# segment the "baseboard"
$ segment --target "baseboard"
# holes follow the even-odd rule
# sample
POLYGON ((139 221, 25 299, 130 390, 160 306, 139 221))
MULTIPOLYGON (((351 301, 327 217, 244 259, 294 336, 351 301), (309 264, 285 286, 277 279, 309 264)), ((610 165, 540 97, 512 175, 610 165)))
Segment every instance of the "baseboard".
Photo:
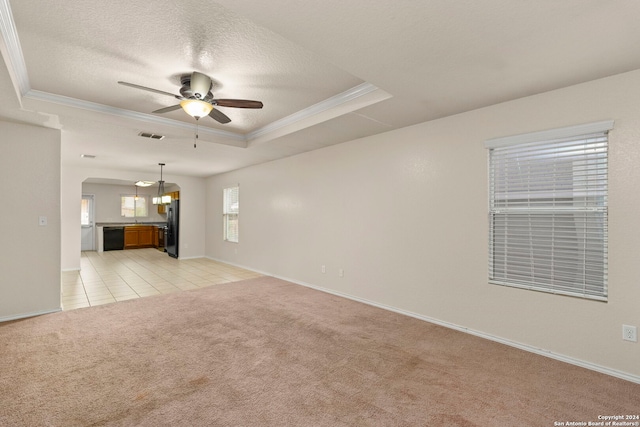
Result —
POLYGON ((188 260, 195 259, 206 258, 208 257, 200 256, 195 256, 185 257, 179 256, 178 259, 181 260, 188 260))
POLYGON ((48 314, 54 313, 62 311, 62 308, 56 308, 58 309, 47 310, 35 312, 18 314, 19 315, 0 317, 0 323, 8 321, 10 321, 22 319, 32 317, 48 314))
POLYGON ((79 268, 67 268, 60 270, 63 272, 79 271, 82 270, 78 267, 79 268))
POLYGON ((271 274, 267 272, 260 271, 224 260, 207 257, 212 260, 225 263, 290 282, 320 291, 342 297, 372 306, 404 315, 476 336, 536 354, 581 367, 628 381, 640 384, 640 376, 627 373, 596 364, 525 344, 520 343, 497 336, 433 318, 376 302, 311 284, 294 279, 271 274))
MULTIPOLYGON (((270 273, 254 269, 254 268, 239 264, 231 262, 227 260, 220 259, 208 256, 204 256, 204 258, 214 261, 230 265, 244 269, 250 271, 264 275, 268 276, 277 277, 270 273)), ((299 284, 296 282, 291 280, 287 280, 297 284, 299 284)), ((282 280, 286 280, 288 279, 284 279, 282 280)))
POLYGON ((574 365, 632 382, 640 384, 640 376, 635 375, 571 357, 550 351, 489 334, 484 332, 471 329, 458 325, 401 309, 340 292, 291 279, 271 275, 274 277, 317 290, 363 303, 372 306, 404 315, 435 324, 509 346, 574 365))

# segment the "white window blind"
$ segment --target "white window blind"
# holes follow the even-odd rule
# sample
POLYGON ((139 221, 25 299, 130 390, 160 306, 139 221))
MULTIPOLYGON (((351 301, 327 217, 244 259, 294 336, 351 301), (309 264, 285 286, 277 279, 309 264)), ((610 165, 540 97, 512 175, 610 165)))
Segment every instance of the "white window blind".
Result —
POLYGON ((489 220, 489 283, 602 300, 607 300, 607 266, 608 262, 607 205, 608 132, 613 126, 613 122, 598 123, 487 141, 486 145, 489 150, 490 205, 489 220))
POLYGON ((236 187, 225 188, 223 191, 223 198, 224 238, 225 241, 238 243, 239 239, 239 186, 236 187))

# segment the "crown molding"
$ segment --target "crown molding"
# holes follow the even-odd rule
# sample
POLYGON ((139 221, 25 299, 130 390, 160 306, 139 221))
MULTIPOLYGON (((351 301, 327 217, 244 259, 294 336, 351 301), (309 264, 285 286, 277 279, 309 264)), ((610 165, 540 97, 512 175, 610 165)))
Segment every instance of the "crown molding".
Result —
MULTIPOLYGON (((91 102, 31 89, 26 66, 10 6, 8 0, 0 0, 0 47, 20 103, 24 99, 48 102, 66 106, 134 120, 151 124, 164 125, 187 130, 193 130, 193 124, 91 102)), ((391 95, 381 90, 367 81, 346 91, 250 132, 245 135, 203 126, 199 128, 199 134, 238 141, 246 148, 250 142, 256 143, 265 142, 296 131, 356 110, 391 97, 391 95)))
MULTIPOLYGON (((319 118, 320 115, 329 113, 332 110, 336 110, 340 107, 343 107, 350 102, 360 99, 368 95, 377 93, 380 95, 367 102, 368 105, 387 99, 392 96, 370 83, 365 82, 361 84, 297 112, 273 122, 247 134, 247 141, 251 142, 260 139, 264 140, 269 139, 269 135, 279 133, 288 127, 293 127, 315 117, 318 123, 329 118, 319 118)), ((363 107, 361 104, 356 107, 349 110, 349 112, 363 107)), ((333 114, 331 118, 346 113, 342 110, 340 114, 333 114)))
POLYGON ((15 88, 20 98, 26 94, 30 89, 28 75, 14 20, 8 0, 0 0, 0 30, 1 40, 0 47, 7 67, 15 88))
MULTIPOLYGON (((291 131, 300 129, 346 113, 363 107, 355 101, 363 100, 367 105, 387 99, 392 96, 369 83, 365 82, 348 90, 267 125, 245 135, 206 127, 199 127, 200 134, 229 139, 242 142, 246 148, 249 143, 258 139, 265 141, 276 138, 291 131), (353 101, 355 105, 349 106, 353 101), (367 95, 372 99, 366 99, 367 95)), ((193 130, 193 124, 109 106, 92 102, 30 89, 24 94, 24 99, 54 103, 61 105, 134 120, 150 124, 165 125, 186 130, 193 130)))
MULTIPOLYGON (((48 102, 66 106, 134 120, 151 124, 164 125, 191 131, 194 129, 194 124, 186 123, 181 121, 164 118, 149 114, 132 111, 109 106, 102 104, 77 99, 35 90, 30 90, 24 97, 31 100, 48 102)), ((202 135, 207 135, 241 141, 246 143, 246 139, 244 135, 226 131, 200 126, 198 131, 202 135)))

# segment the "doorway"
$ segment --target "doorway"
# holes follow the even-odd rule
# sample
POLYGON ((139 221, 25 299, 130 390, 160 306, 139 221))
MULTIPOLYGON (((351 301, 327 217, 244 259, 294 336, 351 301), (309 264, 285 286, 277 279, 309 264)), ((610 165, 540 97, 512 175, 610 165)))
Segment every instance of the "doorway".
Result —
POLYGON ((94 195, 83 194, 81 204, 81 251, 91 251, 95 250, 95 232, 94 209, 94 195))

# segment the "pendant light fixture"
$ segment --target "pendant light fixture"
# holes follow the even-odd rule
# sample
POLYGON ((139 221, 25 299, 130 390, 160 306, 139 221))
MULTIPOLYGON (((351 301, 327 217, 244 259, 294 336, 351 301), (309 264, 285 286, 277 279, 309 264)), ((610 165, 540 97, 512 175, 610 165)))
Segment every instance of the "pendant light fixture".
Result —
POLYGON ((152 203, 155 205, 163 204, 164 202, 163 197, 165 192, 163 176, 163 167, 166 165, 163 163, 159 163, 160 168, 161 170, 161 174, 160 179, 158 182, 159 186, 158 187, 158 192, 157 197, 152 198, 152 203))
POLYGON ((135 190, 135 196, 134 200, 137 201, 138 199, 138 186, 134 184, 135 190))

